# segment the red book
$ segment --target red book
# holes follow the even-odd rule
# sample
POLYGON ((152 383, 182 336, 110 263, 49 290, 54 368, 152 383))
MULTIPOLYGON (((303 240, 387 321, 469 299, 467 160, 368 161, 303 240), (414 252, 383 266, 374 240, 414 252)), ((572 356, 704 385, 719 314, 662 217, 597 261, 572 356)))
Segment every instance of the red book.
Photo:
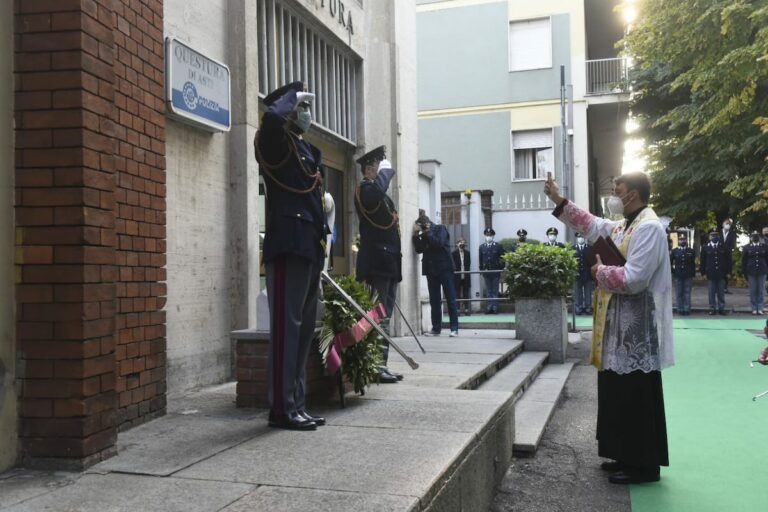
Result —
POLYGON ((596 257, 599 253, 602 262, 604 265, 613 266, 623 266, 626 264, 626 260, 610 237, 606 238, 601 236, 588 248, 587 257, 591 267, 598 261, 596 257))

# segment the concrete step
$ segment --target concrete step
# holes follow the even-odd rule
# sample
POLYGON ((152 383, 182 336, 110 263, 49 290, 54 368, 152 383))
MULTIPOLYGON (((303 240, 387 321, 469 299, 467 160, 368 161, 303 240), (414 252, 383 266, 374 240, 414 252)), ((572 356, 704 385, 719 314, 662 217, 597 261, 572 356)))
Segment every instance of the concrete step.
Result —
POLYGON ((513 447, 515 453, 519 455, 532 455, 536 452, 544 431, 562 394, 566 382, 574 365, 573 361, 562 364, 546 365, 536 379, 516 403, 515 418, 515 439, 513 447))
POLYGON ((549 356, 547 352, 524 352, 520 354, 504 368, 498 372, 491 378, 482 384, 479 389, 486 391, 504 391, 512 393, 513 400, 517 401, 522 396, 525 391, 535 380, 544 367, 549 356))

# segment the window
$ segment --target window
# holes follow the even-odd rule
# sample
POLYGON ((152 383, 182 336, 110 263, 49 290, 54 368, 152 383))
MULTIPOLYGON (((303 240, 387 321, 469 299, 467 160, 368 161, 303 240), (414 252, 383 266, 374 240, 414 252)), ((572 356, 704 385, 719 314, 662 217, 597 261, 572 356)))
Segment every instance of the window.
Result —
POLYGON ((313 119, 320 126, 352 142, 356 141, 357 125, 357 84, 360 61, 344 45, 332 40, 308 24, 303 18, 280 0, 259 0, 257 4, 259 64, 259 92, 265 95, 279 86, 301 79, 316 96, 312 109, 313 119))
POLYGON ((552 129, 539 130, 519 131, 512 132, 513 162, 513 180, 545 179, 548 172, 554 172, 554 154, 552 144, 552 129))
POLYGON ((510 22, 509 35, 509 59, 510 71, 517 71, 548 68, 552 68, 552 46, 551 23, 550 18, 539 19, 510 22))

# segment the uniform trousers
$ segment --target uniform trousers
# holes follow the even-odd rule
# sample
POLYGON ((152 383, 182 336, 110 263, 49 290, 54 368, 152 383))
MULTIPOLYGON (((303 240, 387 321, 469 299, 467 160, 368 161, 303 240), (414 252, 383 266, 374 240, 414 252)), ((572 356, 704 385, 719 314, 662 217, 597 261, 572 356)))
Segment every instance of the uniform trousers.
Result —
POLYGON ((691 309, 691 294, 693 277, 675 277, 674 279, 676 291, 676 304, 678 313, 690 313, 691 309))
POLYGON ((498 312, 498 303, 500 279, 500 272, 498 273, 487 273, 482 275, 485 281, 487 297, 489 298, 486 307, 486 312, 498 312))
POLYGON ((591 279, 583 280, 577 279, 575 284, 574 293, 575 308, 577 314, 586 313, 592 313, 592 299, 594 283, 591 279))
POLYGON ((315 330, 319 291, 319 276, 323 263, 291 255, 282 255, 266 263, 266 281, 270 314, 270 339, 268 355, 268 397, 271 410, 277 421, 285 419, 286 415, 304 410, 306 405, 305 397, 306 389, 306 367, 315 330))
MULTIPOLYGON (((397 292, 398 283, 397 279, 377 276, 367 278, 366 282, 377 292, 379 302, 384 306, 387 316, 385 321, 382 321, 382 327, 388 334, 392 333, 388 331, 389 325, 389 320, 392 316, 397 292)), ((389 347, 389 343, 385 340, 381 340, 382 346, 383 365, 386 366, 388 361, 389 347)))
POLYGON ((758 275, 747 275, 750 300, 752 311, 762 311, 765 309, 764 304, 764 294, 766 278, 766 274, 762 274, 758 275))
POLYGON ((724 293, 725 293, 726 282, 724 278, 721 279, 712 279, 708 280, 709 307, 710 311, 718 310, 722 312, 726 309, 724 293))

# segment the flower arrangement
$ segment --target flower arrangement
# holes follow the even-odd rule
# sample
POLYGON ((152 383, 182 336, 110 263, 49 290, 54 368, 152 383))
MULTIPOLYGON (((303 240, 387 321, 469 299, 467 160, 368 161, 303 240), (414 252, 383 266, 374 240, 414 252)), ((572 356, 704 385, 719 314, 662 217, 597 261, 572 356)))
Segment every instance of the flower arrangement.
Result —
MULTIPOLYGON (((333 359, 340 357, 342 375, 351 382, 356 393, 364 394, 365 388, 378 380, 379 367, 383 364, 382 348, 377 333, 365 319, 361 320, 357 311, 331 286, 326 284, 323 290, 323 302, 325 306, 321 329, 319 347, 325 366, 333 373, 338 366, 333 359)), ((365 284, 359 282, 352 276, 341 276, 336 279, 337 284, 366 311, 371 312, 371 317, 380 318, 375 298, 365 284)))

